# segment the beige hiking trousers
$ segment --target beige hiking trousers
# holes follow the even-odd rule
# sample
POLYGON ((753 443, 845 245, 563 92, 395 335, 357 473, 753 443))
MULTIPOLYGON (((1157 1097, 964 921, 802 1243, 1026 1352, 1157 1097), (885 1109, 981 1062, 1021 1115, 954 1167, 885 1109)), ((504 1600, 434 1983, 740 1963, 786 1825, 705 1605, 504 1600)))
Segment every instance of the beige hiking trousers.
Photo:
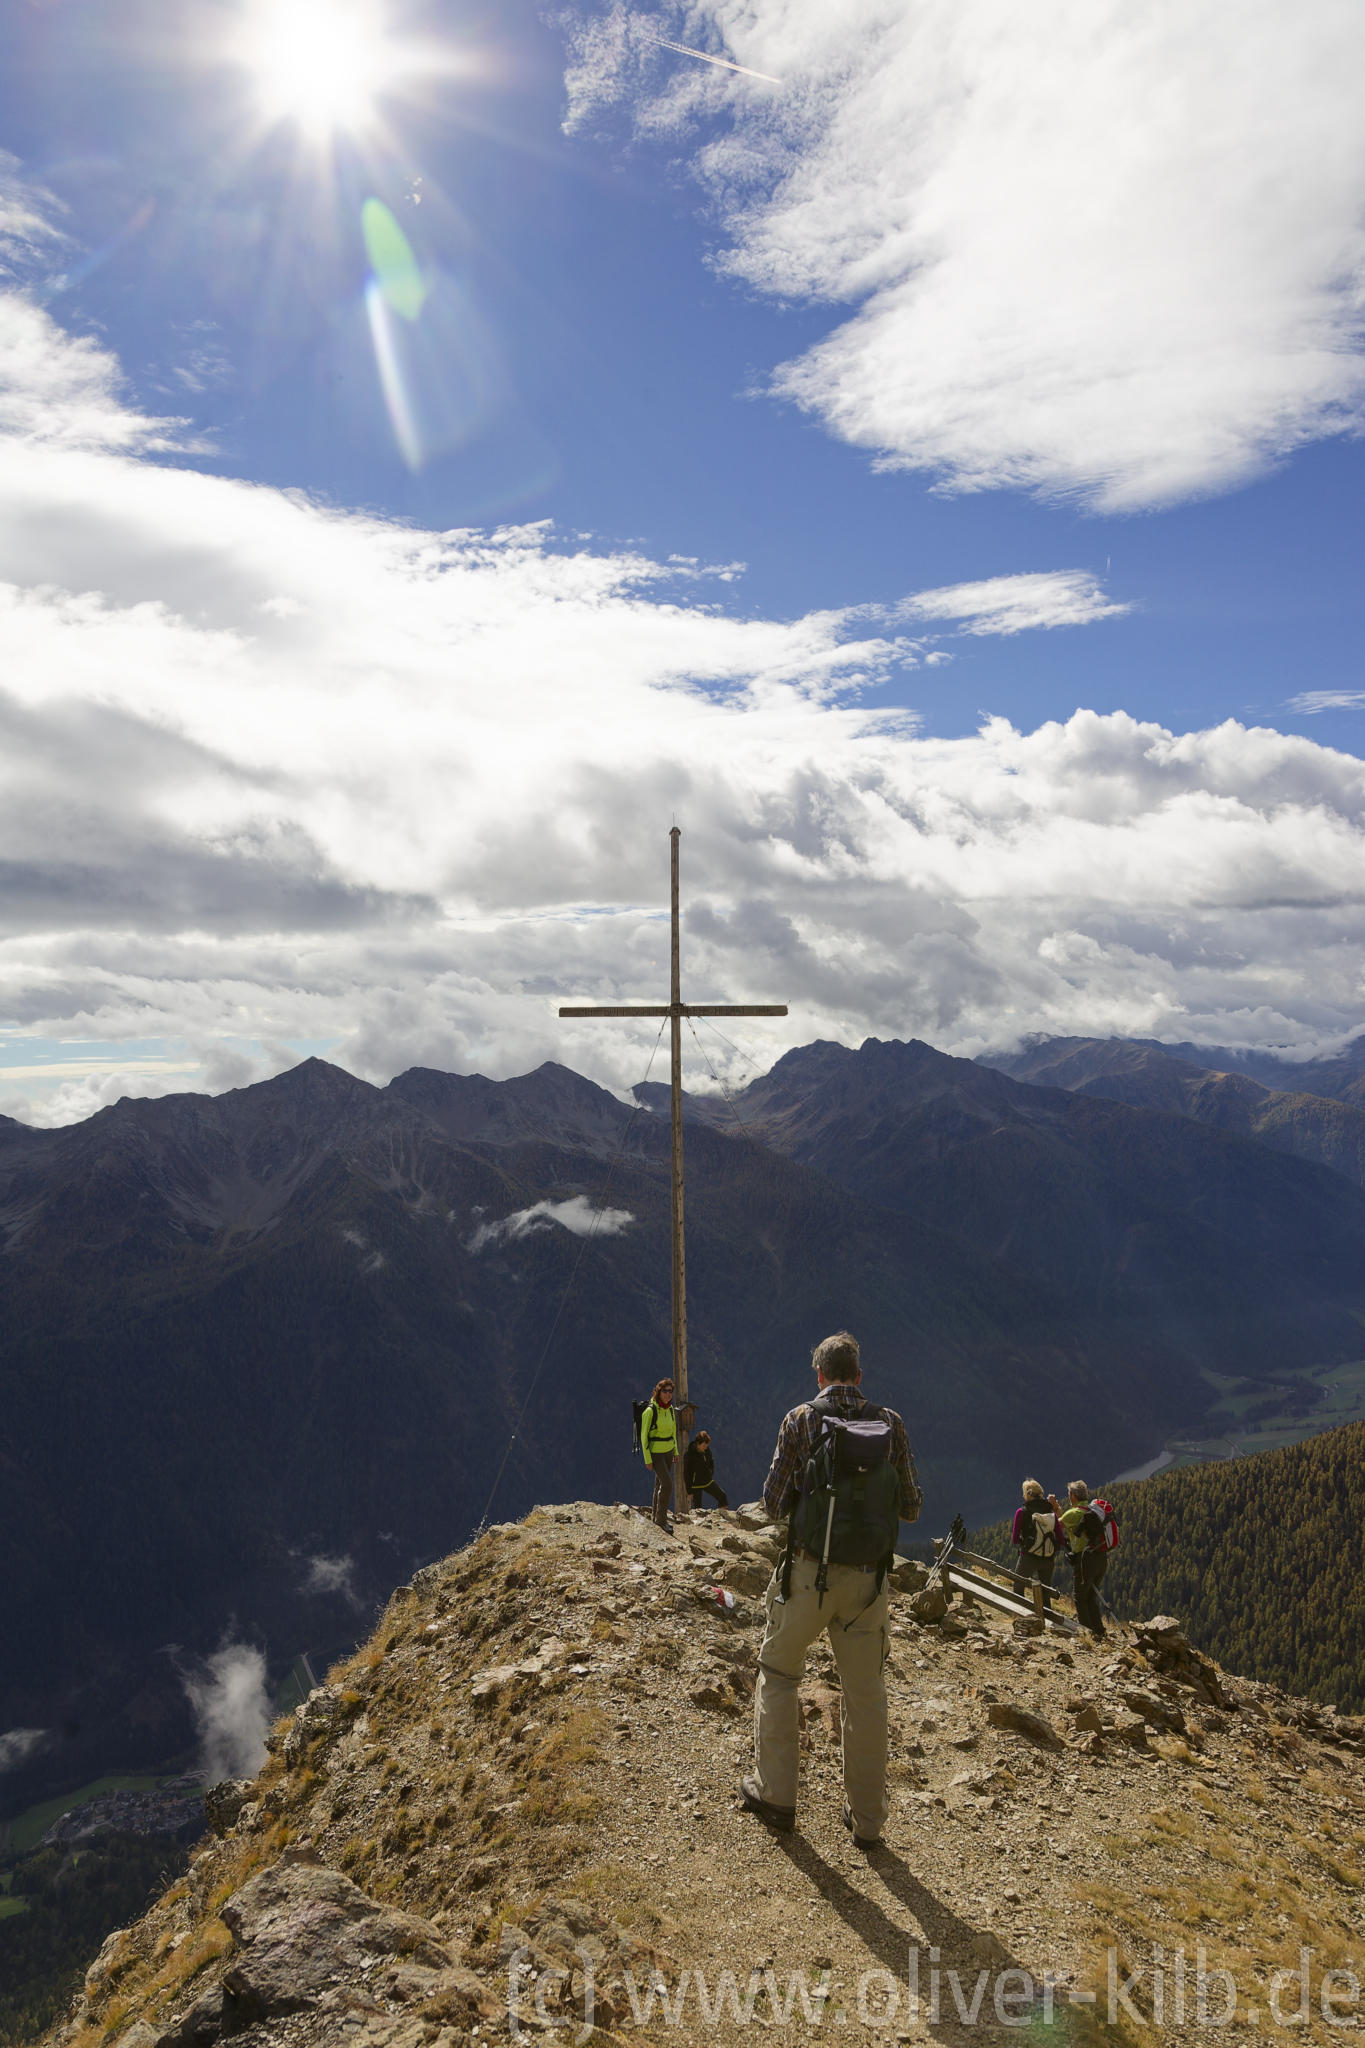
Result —
POLYGON ((755 1758, 762 1798, 776 1807, 796 1807, 799 1751, 799 1686, 808 1649, 827 1630, 841 1683, 841 1722, 844 1790, 857 1835, 868 1839, 880 1837, 889 1811, 886 1789, 888 1726, 884 1670, 888 1635, 888 1590, 874 1594, 875 1574, 831 1563, 823 1605, 815 1589, 816 1561, 799 1556, 793 1560, 790 1595, 784 1604, 779 1598, 779 1574, 775 1572, 764 1597, 768 1623, 760 1650, 755 1700, 755 1758))

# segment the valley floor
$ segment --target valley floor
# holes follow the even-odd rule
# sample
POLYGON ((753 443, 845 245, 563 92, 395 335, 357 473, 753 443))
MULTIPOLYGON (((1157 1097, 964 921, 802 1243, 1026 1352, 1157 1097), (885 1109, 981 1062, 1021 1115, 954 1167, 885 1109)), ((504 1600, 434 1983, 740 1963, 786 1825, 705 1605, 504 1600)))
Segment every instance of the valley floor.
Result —
POLYGON ((1207 1371, 1203 1376, 1221 1396, 1208 1418, 1209 1426, 1197 1437, 1173 1438, 1145 1464, 1112 1476, 1106 1483, 1112 1485, 1143 1480, 1162 1471, 1284 1448, 1365 1418, 1365 1359, 1319 1369, 1294 1378, 1279 1390, 1285 1398, 1280 1412, 1262 1412, 1277 1407, 1273 1396, 1267 1400, 1265 1385, 1207 1371), (1304 1395, 1311 1395, 1313 1405, 1305 1407, 1304 1395))

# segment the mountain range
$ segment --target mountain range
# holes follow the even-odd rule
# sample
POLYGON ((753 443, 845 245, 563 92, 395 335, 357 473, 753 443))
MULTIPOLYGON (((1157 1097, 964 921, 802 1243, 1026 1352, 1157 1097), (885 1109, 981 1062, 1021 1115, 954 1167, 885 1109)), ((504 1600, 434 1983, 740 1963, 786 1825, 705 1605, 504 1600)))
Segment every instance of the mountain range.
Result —
MULTIPOLYGON (((258 1643, 277 1672, 300 1650, 355 1639, 387 1586, 479 1525, 569 1493, 630 1500, 646 1491, 629 1446, 629 1406, 669 1365, 667 1125, 653 1090, 633 1107, 556 1064, 504 1083, 417 1068, 379 1089, 315 1059, 271 1081, 222 1095, 123 1101, 65 1130, 0 1123, 0 1526, 9 1567, 0 1582, 0 1729, 30 1731, 3 1782, 9 1807, 100 1769, 172 1755, 191 1739, 184 1673, 228 1638, 258 1643)), ((691 1384, 732 1500, 758 1491, 781 1413, 808 1392, 811 1344, 842 1324, 862 1337, 869 1390, 906 1414, 926 1485, 925 1536, 959 1513, 984 1522, 1030 1466, 1104 1473, 1140 1458, 1208 1407, 1207 1369, 1276 1375, 1357 1355, 1365 1306, 1365 1191, 1337 1170, 1187 1115, 1020 1080, 917 1043, 802 1047, 730 1104, 688 1100, 687 1204, 691 1384)))
POLYGON ((1137 1039, 1130 1042, 1211 1071, 1243 1075, 1275 1091, 1304 1092, 1361 1106, 1365 1105, 1365 1034, 1360 1034, 1332 1055, 1314 1059, 1300 1059, 1264 1050, 1197 1045, 1189 1042, 1166 1043, 1149 1039, 1137 1039))
MULTIPOLYGON (((977 1249, 1048 1286, 1067 1313, 1121 1332, 1132 1356, 1181 1356, 1191 1365, 1253 1373, 1359 1350, 1361 1190, 1317 1161, 1275 1156, 1253 1133, 1226 1133, 1166 1104, 1131 1106, 1094 1092, 1019 1082, 983 1065, 949 1057, 922 1043, 868 1041, 858 1050, 824 1042, 792 1052, 737 1096, 689 1098, 685 1113, 696 1123, 735 1132, 820 1171, 863 1199, 950 1229, 977 1249)), ((659 1110, 668 1091, 650 1083, 637 1092, 659 1110)))
POLYGON ((1215 1128, 1330 1167, 1359 1184, 1365 1184, 1365 1056, 1295 1064, 1263 1057, 1253 1061, 1257 1076, 1238 1063, 1241 1056, 1227 1052, 1229 1067, 1210 1065, 1208 1052, 1194 1047, 1163 1047, 1145 1041, 1056 1037, 1031 1041, 1015 1054, 992 1054, 982 1063, 1024 1081, 1187 1116, 1215 1128))

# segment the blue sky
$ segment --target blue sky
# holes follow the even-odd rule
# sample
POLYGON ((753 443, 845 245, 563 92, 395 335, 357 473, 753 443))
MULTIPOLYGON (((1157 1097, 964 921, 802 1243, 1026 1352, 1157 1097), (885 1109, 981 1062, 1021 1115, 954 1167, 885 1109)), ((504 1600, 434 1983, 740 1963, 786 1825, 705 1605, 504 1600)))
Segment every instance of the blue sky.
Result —
POLYGON ((71 1117, 128 1088, 236 1084, 319 1047, 377 1079, 415 1059, 508 1072, 556 1052, 620 1085, 638 1057, 564 1042, 552 996, 631 987, 657 972, 663 809, 683 822, 698 898, 693 958, 712 992, 792 994, 792 1038, 914 1032, 967 1052, 1031 1029, 1129 1029, 1314 1050, 1360 1026, 1362 364, 1358 305, 1365 156, 1350 99, 1363 39, 1354 9, 1249 6, 1231 53, 1223 10, 1197 4, 1142 26, 1103 3, 1000 26, 984 0, 880 8, 807 0, 642 8, 425 5, 34 0, 0 28, 1 278, 0 421, 13 457, 0 528, 12 717, 0 1023, 12 1114, 71 1117), (379 200, 412 251, 406 313, 378 290, 361 223, 379 200))

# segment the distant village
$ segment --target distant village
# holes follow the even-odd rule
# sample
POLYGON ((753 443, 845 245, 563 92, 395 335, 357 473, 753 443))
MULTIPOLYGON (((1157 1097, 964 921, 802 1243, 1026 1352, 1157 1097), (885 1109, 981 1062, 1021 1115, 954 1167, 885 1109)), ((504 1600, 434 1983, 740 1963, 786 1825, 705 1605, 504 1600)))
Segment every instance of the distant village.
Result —
POLYGON ((61 1815, 41 1837, 42 1846, 72 1846, 106 1831, 145 1837, 193 1840, 204 1831, 203 1787, 192 1774, 169 1781, 156 1791, 120 1790, 101 1795, 61 1815))

